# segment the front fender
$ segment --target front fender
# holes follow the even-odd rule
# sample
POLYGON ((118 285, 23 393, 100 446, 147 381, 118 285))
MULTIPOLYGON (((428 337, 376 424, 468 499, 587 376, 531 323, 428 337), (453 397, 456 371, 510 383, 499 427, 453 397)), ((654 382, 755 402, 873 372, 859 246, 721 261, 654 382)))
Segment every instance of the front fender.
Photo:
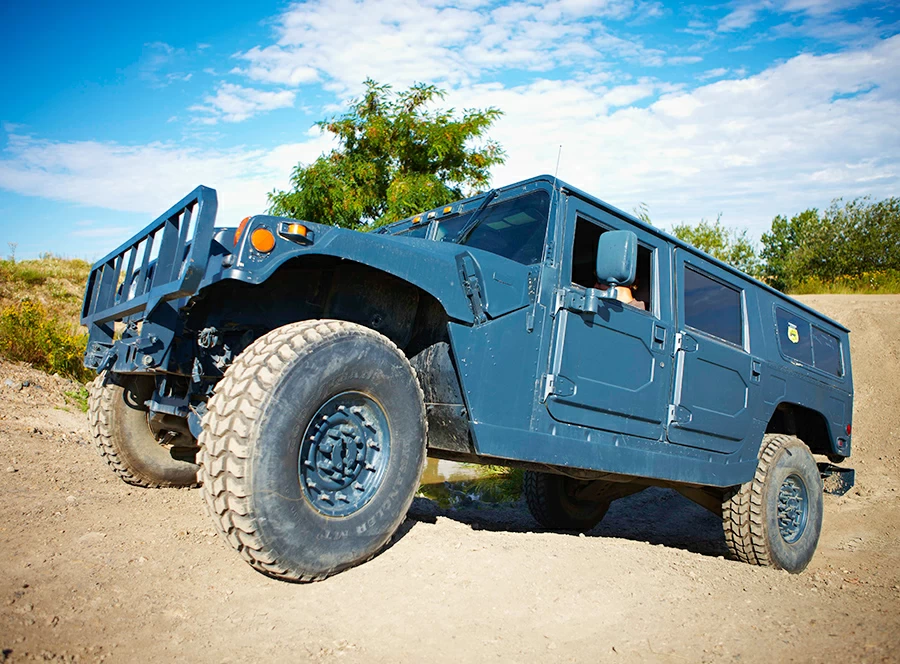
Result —
POLYGON ((488 319, 496 318, 529 305, 529 268, 491 253, 454 244, 421 239, 373 234, 303 222, 313 233, 313 242, 301 245, 277 234, 278 225, 285 219, 258 215, 251 219, 236 249, 232 265, 208 276, 206 285, 224 279, 233 279, 253 284, 262 284, 285 262, 299 257, 328 256, 366 265, 397 277, 427 292, 440 302, 451 319, 470 324, 477 322, 471 293, 471 277, 480 283, 481 306, 488 319), (254 249, 247 238, 261 226, 277 235, 276 247, 268 254, 261 254, 254 249), (466 278, 470 281, 469 290, 463 285, 466 278))

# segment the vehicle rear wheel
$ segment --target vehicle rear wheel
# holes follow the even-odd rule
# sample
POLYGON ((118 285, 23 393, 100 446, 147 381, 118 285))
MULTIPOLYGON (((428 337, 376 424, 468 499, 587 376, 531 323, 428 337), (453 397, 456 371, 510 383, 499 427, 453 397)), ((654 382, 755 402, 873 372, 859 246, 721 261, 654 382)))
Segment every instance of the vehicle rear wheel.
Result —
POLYGON ((799 439, 793 436, 767 433, 760 448, 756 473, 752 480, 728 492, 723 503, 723 522, 726 541, 731 552, 737 559, 750 564, 773 567, 797 574, 806 568, 815 553, 821 529, 823 514, 823 485, 818 468, 807 446, 799 439))
POLYGON ((426 431, 424 402, 417 377, 403 353, 383 335, 358 325, 341 321, 317 320, 284 325, 257 340, 238 357, 218 386, 203 422, 201 462, 203 490, 210 513, 223 537, 256 569, 275 578, 298 581, 317 581, 371 558, 384 547, 404 519, 424 469, 426 431))
POLYGON ((148 488, 196 486, 199 467, 194 461, 196 450, 191 439, 185 440, 185 435, 153 432, 145 402, 151 398, 154 390, 153 376, 109 375, 100 374, 91 384, 89 394, 89 423, 99 454, 119 477, 127 483, 148 488))
POLYGON ((585 532, 596 526, 606 514, 612 501, 606 497, 596 497, 596 481, 585 481, 550 473, 526 471, 524 475, 523 490, 530 513, 541 526, 553 530, 585 532))

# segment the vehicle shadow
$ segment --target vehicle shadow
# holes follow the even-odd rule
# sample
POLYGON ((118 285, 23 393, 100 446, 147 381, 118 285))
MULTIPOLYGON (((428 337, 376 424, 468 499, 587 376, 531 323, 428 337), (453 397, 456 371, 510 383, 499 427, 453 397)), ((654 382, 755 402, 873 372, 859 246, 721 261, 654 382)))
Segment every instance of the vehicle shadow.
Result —
MULTIPOLYGON (((672 490, 651 487, 643 492, 615 501, 601 523, 585 535, 589 537, 619 538, 681 549, 707 556, 727 556, 728 552, 725 542, 720 518, 672 490)), ((464 506, 444 508, 428 498, 416 497, 409 511, 407 522, 434 523, 438 517, 444 517, 480 530, 503 532, 553 532, 539 526, 530 515, 524 501, 497 505, 475 501, 464 506)))

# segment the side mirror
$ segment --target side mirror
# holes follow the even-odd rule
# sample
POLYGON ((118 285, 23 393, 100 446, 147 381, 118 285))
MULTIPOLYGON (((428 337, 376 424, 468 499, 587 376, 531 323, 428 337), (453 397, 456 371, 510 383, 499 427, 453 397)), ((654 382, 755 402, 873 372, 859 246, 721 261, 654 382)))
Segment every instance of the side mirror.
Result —
POLYGON ((619 230, 605 232, 599 237, 596 264, 596 275, 599 282, 607 285, 611 288, 615 286, 629 286, 635 281, 637 262, 637 235, 631 231, 619 230))

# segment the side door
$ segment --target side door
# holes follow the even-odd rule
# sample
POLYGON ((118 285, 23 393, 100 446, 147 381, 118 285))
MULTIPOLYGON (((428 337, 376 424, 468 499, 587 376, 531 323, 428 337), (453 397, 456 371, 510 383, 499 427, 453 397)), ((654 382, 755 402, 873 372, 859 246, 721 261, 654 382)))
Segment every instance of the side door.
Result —
POLYGON ((759 385, 761 363, 750 355, 747 299, 742 280, 717 266, 683 249, 675 249, 677 324, 675 348, 675 373, 672 402, 668 417, 667 438, 672 443, 724 453, 736 452, 751 426, 751 391, 759 385))
POLYGON ((673 335, 669 255, 668 244, 653 234, 573 196, 568 196, 559 285, 554 306, 554 329, 549 372, 544 378, 544 401, 551 416, 558 421, 612 432, 628 434, 658 440, 663 439, 671 385, 673 335), (632 230, 639 239, 637 279, 630 295, 637 301, 628 304, 615 300, 601 300, 597 312, 584 310, 586 290, 596 287, 595 265, 598 239, 603 232, 618 229, 632 230))

